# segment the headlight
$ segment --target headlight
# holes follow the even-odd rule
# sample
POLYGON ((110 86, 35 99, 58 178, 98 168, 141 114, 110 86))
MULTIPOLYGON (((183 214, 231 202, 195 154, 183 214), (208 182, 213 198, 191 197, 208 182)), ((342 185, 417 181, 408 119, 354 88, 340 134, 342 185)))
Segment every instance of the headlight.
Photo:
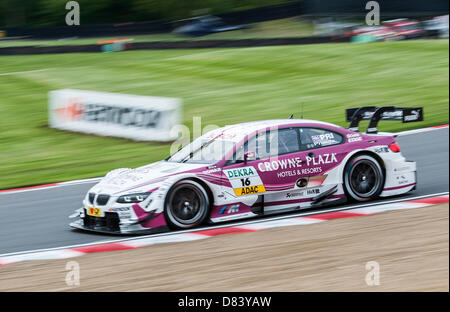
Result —
POLYGON ((96 193, 89 193, 88 195, 88 199, 90 204, 94 204, 95 194, 96 193))
POLYGON ((125 195, 120 196, 117 200, 118 203, 138 203, 143 201, 151 194, 149 193, 139 193, 135 194, 131 194, 125 195))

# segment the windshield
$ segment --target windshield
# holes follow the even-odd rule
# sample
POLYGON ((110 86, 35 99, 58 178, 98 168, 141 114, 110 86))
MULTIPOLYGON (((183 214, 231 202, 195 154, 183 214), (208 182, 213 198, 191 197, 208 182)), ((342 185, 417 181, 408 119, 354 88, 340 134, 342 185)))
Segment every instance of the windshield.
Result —
POLYGON ((224 140, 223 136, 220 135, 213 138, 209 138, 204 136, 198 138, 189 144, 184 147, 180 150, 167 159, 167 161, 175 162, 198 163, 215 163, 223 159, 228 151, 229 151, 235 146, 236 142, 224 140))

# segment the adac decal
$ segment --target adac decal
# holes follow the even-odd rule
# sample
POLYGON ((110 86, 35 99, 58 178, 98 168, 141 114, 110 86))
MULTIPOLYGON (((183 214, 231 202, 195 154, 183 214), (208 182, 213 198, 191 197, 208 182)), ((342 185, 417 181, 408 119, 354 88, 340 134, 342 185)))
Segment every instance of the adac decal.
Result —
POLYGON ((237 196, 248 195, 267 192, 266 191, 264 185, 254 185, 256 186, 251 186, 238 188, 234 189, 234 191, 237 196))
POLYGON ((228 179, 234 191, 235 195, 240 196, 262 193, 266 192, 265 188, 259 175, 256 169, 252 166, 247 166, 247 167, 228 169, 222 171, 228 179))

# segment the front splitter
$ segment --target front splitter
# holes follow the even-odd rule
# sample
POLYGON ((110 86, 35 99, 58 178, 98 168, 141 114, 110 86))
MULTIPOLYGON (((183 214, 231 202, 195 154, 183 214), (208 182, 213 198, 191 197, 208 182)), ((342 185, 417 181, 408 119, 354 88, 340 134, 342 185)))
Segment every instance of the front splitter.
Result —
POLYGON ((170 230, 167 226, 161 226, 156 228, 136 230, 123 230, 113 231, 109 229, 103 228, 105 227, 90 227, 86 226, 81 222, 84 222, 80 219, 69 224, 69 226, 75 229, 93 232, 114 235, 138 235, 151 234, 167 232, 170 230))

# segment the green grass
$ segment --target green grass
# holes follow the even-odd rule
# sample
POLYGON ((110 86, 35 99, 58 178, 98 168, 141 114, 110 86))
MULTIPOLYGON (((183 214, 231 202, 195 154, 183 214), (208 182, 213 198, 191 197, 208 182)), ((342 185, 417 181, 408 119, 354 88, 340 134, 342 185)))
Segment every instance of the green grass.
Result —
POLYGON ((447 39, 364 44, 333 44, 230 49, 135 51, 112 53, 17 56, 0 56, 0 188, 36 184, 80 178, 100 176, 114 168, 140 166, 163 158, 169 154, 169 144, 142 143, 116 138, 98 137, 55 130, 47 127, 47 93, 51 90, 69 88, 182 98, 184 102, 184 123, 192 127, 192 116, 202 116, 203 127, 209 124, 223 125, 253 120, 285 118, 294 112, 299 118, 300 104, 304 103, 304 117, 345 125, 344 108, 372 105, 424 106, 425 121, 418 123, 380 122, 380 131, 391 131, 416 128, 449 123, 449 43, 447 39))
POLYGON ((251 24, 251 28, 242 30, 219 33, 200 37, 185 37, 170 33, 147 35, 127 36, 115 37, 90 38, 63 40, 0 40, 0 48, 5 47, 32 46, 49 46, 72 45, 77 45, 96 44, 101 41, 113 38, 133 38, 133 42, 171 41, 194 40, 210 40, 233 39, 266 38, 289 37, 300 37, 311 36, 313 33, 313 24, 301 20, 297 17, 295 17, 251 24))

